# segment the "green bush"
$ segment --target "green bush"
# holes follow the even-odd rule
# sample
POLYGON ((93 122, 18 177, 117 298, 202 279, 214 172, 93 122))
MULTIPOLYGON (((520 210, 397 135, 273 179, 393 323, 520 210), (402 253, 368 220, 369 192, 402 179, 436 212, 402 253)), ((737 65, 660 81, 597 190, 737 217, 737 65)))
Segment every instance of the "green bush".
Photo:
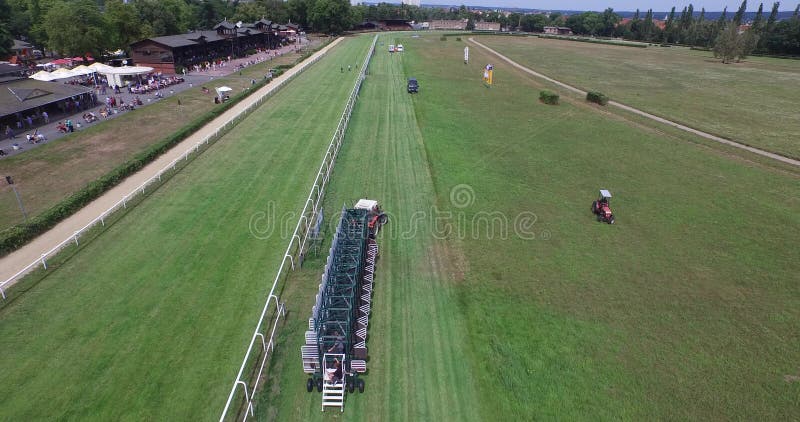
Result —
POLYGON ((462 41, 461 37, 456 37, 456 41, 462 41))
POLYGON ((440 37, 440 41, 447 41, 447 37, 443 35, 443 36, 440 37))
POLYGON ((596 103, 604 106, 608 104, 609 99, 606 95, 597 91, 589 91, 586 97, 587 101, 596 103))
POLYGON ((558 94, 548 90, 542 90, 540 94, 539 98, 541 102, 551 105, 559 105, 559 98, 560 98, 558 94))

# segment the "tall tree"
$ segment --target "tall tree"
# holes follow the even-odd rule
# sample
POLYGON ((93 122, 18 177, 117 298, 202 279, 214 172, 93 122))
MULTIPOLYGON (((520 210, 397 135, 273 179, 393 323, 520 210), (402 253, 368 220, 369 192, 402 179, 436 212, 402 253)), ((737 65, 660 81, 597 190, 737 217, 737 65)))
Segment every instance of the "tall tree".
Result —
POLYGON ((755 38, 751 38, 749 42, 755 42, 754 49, 759 49, 763 47, 763 43, 762 40, 765 39, 764 34, 764 26, 763 7, 763 3, 760 4, 751 26, 750 31, 755 38))
POLYGON ((668 16, 665 26, 662 43, 672 42, 671 37, 674 30, 675 16, 675 7, 673 6, 668 16))
POLYGON ((142 31, 143 27, 140 22, 136 8, 131 4, 125 3, 121 0, 106 0, 104 17, 108 31, 107 38, 109 42, 109 49, 115 50, 120 49, 127 50, 130 44, 146 37, 142 31))
POLYGON ((44 19, 48 37, 48 45, 51 49, 70 56, 91 53, 97 56, 103 53, 107 46, 106 27, 98 6, 94 0, 75 0, 69 1, 59 0, 49 9, 44 19))
POLYGON ((756 14, 752 23, 751 30, 757 31, 760 34, 763 29, 764 24, 763 15, 763 3, 760 3, 756 14))
POLYGON ((743 41, 738 32, 738 27, 733 22, 729 22, 719 33, 719 34, 715 40, 713 50, 714 56, 721 59, 724 64, 730 63, 740 55, 743 49, 743 41))
POLYGON ((780 5, 780 2, 774 2, 771 13, 769 17, 766 25, 765 32, 768 34, 772 33, 775 27, 777 21, 777 17, 780 5))
POLYGON ((734 25, 738 27, 738 26, 742 24, 742 22, 747 6, 747 0, 743 0, 739 8, 734 16, 733 21, 734 25))
POLYGON ((8 29, 9 27, 11 17, 11 9, 5 0, 0 0, 0 57, 6 57, 11 55, 11 49, 13 46, 13 40, 12 35, 8 29))
POLYGON ((719 29, 722 29, 727 21, 727 5, 723 10, 723 11, 717 21, 717 26, 718 24, 719 29))
POLYGON ((652 39, 654 26, 653 19, 653 14, 652 9, 648 9, 648 10, 645 16, 644 22, 642 26, 642 40, 649 41, 652 39))
POLYGON ((189 5, 184 0, 135 0, 133 4, 136 8, 143 26, 143 32, 150 32, 145 36, 158 36, 179 34, 196 28, 196 19, 189 5))
POLYGON ((798 19, 800 16, 800 2, 796 7, 792 15, 793 19, 798 19))
POLYGON ((310 24, 315 30, 326 33, 337 34, 342 32, 352 26, 350 10, 350 2, 347 0, 311 0, 308 9, 308 19, 310 24))
MULTIPOLYGON (((310 4, 314 0, 288 0, 287 4, 288 18, 294 22, 298 23, 305 27, 309 27, 308 11, 310 4)), ((377 7, 376 12, 375 18, 378 19, 377 12, 377 7)))

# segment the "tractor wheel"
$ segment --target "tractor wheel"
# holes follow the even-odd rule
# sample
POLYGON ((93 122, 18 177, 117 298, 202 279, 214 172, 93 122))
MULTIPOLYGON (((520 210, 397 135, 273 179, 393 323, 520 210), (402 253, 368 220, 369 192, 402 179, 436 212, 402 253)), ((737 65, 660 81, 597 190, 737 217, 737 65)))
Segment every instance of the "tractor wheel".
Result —
POLYGON ((388 216, 385 214, 380 214, 379 217, 378 221, 380 224, 381 225, 385 225, 388 221, 388 216))
POLYGON ((318 392, 322 392, 323 390, 323 382, 322 378, 321 378, 317 380, 317 390, 318 392))
POLYGON ((307 386, 306 384, 307 392, 312 392, 314 388, 314 382, 312 378, 309 378, 307 381, 307 386))
POLYGON ((594 213, 596 213, 597 207, 597 200, 593 201, 591 208, 591 212, 594 213))
POLYGON ((358 379, 357 381, 359 393, 363 393, 365 388, 365 383, 363 379, 358 379))
POLYGON ((598 214, 597 215, 597 221, 599 222, 603 221, 603 219, 602 215, 598 214))
POLYGON ((355 389, 355 382, 351 379, 347 381, 347 389, 350 394, 354 393, 355 389))
POLYGON ((613 224, 615 223, 615 219, 612 215, 608 221, 608 224, 613 224))

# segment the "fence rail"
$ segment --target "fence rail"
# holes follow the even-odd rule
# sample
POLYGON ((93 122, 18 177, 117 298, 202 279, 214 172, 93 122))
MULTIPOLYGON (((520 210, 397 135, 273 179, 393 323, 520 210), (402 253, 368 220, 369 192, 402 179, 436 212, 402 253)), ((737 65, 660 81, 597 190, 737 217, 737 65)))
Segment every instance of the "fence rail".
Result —
POLYGON ((325 153, 296 226, 280 264, 252 337, 220 418, 223 422, 227 417, 239 386, 243 389, 245 405, 242 421, 246 420, 249 415, 254 416, 253 399, 263 372, 269 353, 274 351, 275 340, 274 336, 280 318, 285 316, 285 306, 274 292, 280 280, 290 269, 295 270, 295 256, 301 259, 313 224, 322 202, 327 184, 332 173, 337 155, 343 142, 349 120, 377 42, 377 34, 373 40, 368 53, 360 69, 358 77, 339 120, 336 130, 325 153), (253 350, 259 340, 261 344, 261 356, 256 377, 251 381, 252 386, 243 377, 253 350), (274 303, 272 310, 275 316, 274 322, 264 327, 265 318, 270 309, 270 303, 274 303), (269 340, 263 335, 268 329, 270 333, 269 340), (291 267, 286 267, 287 259, 291 267))
POLYGON ((79 246, 79 238, 90 229, 100 224, 104 227, 106 219, 115 212, 127 208, 127 204, 136 196, 145 194, 147 188, 156 183, 161 182, 162 178, 168 176, 168 172, 174 171, 181 161, 187 161, 192 154, 199 152, 202 147, 206 147, 215 141, 243 119, 283 86, 321 58, 326 54, 327 49, 323 49, 315 54, 308 60, 289 70, 287 77, 276 79, 275 84, 267 85, 270 89, 257 98, 249 97, 242 100, 245 104, 249 102, 245 109, 233 116, 215 129, 215 131, 193 145, 151 177, 125 195, 118 201, 84 226, 46 252, 0 284, 0 295, 5 301, 6 297, 5 291, 7 286, 41 265, 42 269, 47 270, 47 259, 56 254, 72 242, 79 246))

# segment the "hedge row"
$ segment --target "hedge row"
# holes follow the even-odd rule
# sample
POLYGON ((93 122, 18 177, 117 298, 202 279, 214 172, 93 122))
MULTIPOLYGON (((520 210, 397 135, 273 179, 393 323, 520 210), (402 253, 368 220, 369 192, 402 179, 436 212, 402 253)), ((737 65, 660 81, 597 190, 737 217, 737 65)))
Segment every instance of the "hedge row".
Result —
POLYGON ((539 98, 543 103, 553 105, 559 105, 559 98, 560 98, 558 94, 548 90, 542 90, 540 94, 539 98))
POLYGON ((538 35, 539 38, 564 40, 571 41, 591 43, 630 47, 639 48, 647 48, 649 44, 618 41, 598 39, 593 38, 575 37, 560 36, 548 35, 538 35))
POLYGON ((587 101, 596 103, 605 106, 609 102, 609 97, 604 94, 597 91, 588 91, 586 97, 587 101))
MULTIPOLYGON (((118 184, 127 177, 136 172, 182 141, 245 98, 251 93, 270 83, 269 79, 263 78, 246 91, 237 94, 228 101, 204 114, 175 132, 163 138, 146 150, 97 179, 89 183, 84 187, 58 203, 53 207, 30 219, 26 223, 15 225, 0 232, 0 256, 6 255, 22 246, 29 241, 53 227, 58 223, 76 212, 118 184)), ((283 73, 284 69, 290 68, 304 59, 301 57, 294 65, 277 65, 277 71, 272 73, 275 77, 283 73)))

